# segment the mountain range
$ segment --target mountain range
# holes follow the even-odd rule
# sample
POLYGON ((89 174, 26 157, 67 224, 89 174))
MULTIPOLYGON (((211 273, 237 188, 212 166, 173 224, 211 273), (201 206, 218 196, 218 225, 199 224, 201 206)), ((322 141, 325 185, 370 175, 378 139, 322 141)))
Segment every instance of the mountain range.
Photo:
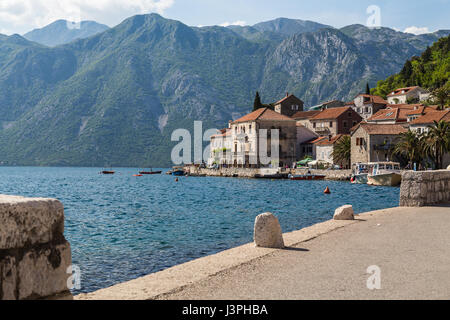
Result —
POLYGON ((322 101, 333 99, 348 100, 365 88, 366 82, 373 83, 399 71, 406 60, 420 53, 439 38, 450 34, 448 30, 419 36, 399 32, 386 28, 370 29, 358 24, 338 29, 312 22, 298 20, 280 19, 246 27, 190 27, 178 21, 166 19, 156 14, 132 16, 117 26, 87 37, 52 47, 44 42, 45 34, 30 41, 18 35, 8 36, 0 35, 0 163, 7 165, 100 166, 170 166, 171 136, 173 130, 180 128, 192 129, 194 119, 204 121, 204 129, 225 127, 229 121, 251 111, 255 91, 259 91, 264 103, 276 101, 288 92, 293 93, 310 106, 322 101))

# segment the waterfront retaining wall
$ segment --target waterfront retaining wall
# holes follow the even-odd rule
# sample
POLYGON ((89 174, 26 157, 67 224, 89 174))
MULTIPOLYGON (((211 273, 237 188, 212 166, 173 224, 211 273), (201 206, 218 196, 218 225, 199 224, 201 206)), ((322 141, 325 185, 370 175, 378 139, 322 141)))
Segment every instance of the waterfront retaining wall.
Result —
MULTIPOLYGON (((251 178, 255 178, 256 175, 260 174, 260 169, 242 168, 232 168, 210 169, 202 169, 197 167, 191 166, 185 167, 185 171, 189 174, 194 176, 199 175, 214 176, 219 177, 230 177, 251 178)), ((343 181, 350 180, 351 174, 351 170, 319 170, 311 169, 310 171, 312 174, 325 175, 327 180, 334 180, 343 181)), ((300 175, 307 174, 308 169, 287 169, 282 172, 288 174, 290 173, 300 175)))
POLYGON ((53 199, 29 198, 0 195, 0 300, 50 299, 59 298, 70 299, 71 295, 67 284, 70 275, 66 272, 71 264, 71 250, 70 245, 64 237, 64 209, 62 203, 53 199))
POLYGON ((450 203, 450 170, 440 170, 438 171, 429 171, 419 172, 409 171, 403 172, 400 196, 400 206, 413 207, 418 207, 450 203))

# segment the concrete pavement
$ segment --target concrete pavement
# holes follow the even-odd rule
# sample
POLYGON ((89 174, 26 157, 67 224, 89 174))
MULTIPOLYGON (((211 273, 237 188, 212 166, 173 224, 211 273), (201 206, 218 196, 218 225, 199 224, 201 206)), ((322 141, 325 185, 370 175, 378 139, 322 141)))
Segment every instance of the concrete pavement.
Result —
POLYGON ((398 208, 360 215, 357 222, 324 234, 285 250, 278 250, 268 255, 225 271, 171 293, 158 297, 162 299, 270 299, 450 299, 450 207, 427 207, 425 208, 398 208), (376 266, 380 268, 381 290, 368 290, 367 281, 371 274, 367 273, 368 266, 376 266))

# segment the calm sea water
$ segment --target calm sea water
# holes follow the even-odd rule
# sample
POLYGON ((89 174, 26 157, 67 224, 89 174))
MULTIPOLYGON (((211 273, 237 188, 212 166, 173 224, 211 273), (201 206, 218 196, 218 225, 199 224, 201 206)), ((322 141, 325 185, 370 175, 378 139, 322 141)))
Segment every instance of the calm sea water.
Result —
POLYGON ((357 213, 397 206, 399 199, 399 188, 375 187, 339 182, 276 181, 227 178, 210 178, 182 177, 177 184, 173 177, 164 175, 133 177, 137 169, 118 169, 118 175, 104 176, 97 174, 101 169, 89 168, 19 168, 0 167, 0 193, 36 197, 55 197, 64 203, 66 220, 65 234, 72 247, 73 262, 82 269, 82 292, 89 292, 165 269, 175 265, 241 245, 252 241, 254 219, 258 214, 270 211, 278 216, 284 232, 296 230, 330 219, 338 206, 352 204, 357 213), (323 191, 327 185, 332 189, 332 195, 324 195, 323 191))

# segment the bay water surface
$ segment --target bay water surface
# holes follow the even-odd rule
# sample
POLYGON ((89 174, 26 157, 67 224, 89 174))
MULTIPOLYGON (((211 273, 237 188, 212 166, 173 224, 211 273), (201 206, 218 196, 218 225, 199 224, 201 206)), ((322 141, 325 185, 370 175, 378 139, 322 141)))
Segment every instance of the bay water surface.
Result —
POLYGON ((175 265, 241 245, 252 241, 254 220, 259 213, 272 212, 279 218, 283 232, 289 232, 331 219, 336 208, 350 203, 358 213, 398 206, 399 200, 399 188, 353 185, 346 182, 269 180, 207 177, 181 177, 177 183, 174 177, 165 175, 133 177, 139 169, 127 168, 117 169, 117 174, 112 176, 99 175, 100 168, 0 167, 0 194, 56 198, 63 202, 65 209, 65 235, 72 248, 73 263, 81 268, 81 289, 74 292, 89 292, 165 269, 175 265), (326 196, 323 192, 328 185, 333 193, 326 196))

